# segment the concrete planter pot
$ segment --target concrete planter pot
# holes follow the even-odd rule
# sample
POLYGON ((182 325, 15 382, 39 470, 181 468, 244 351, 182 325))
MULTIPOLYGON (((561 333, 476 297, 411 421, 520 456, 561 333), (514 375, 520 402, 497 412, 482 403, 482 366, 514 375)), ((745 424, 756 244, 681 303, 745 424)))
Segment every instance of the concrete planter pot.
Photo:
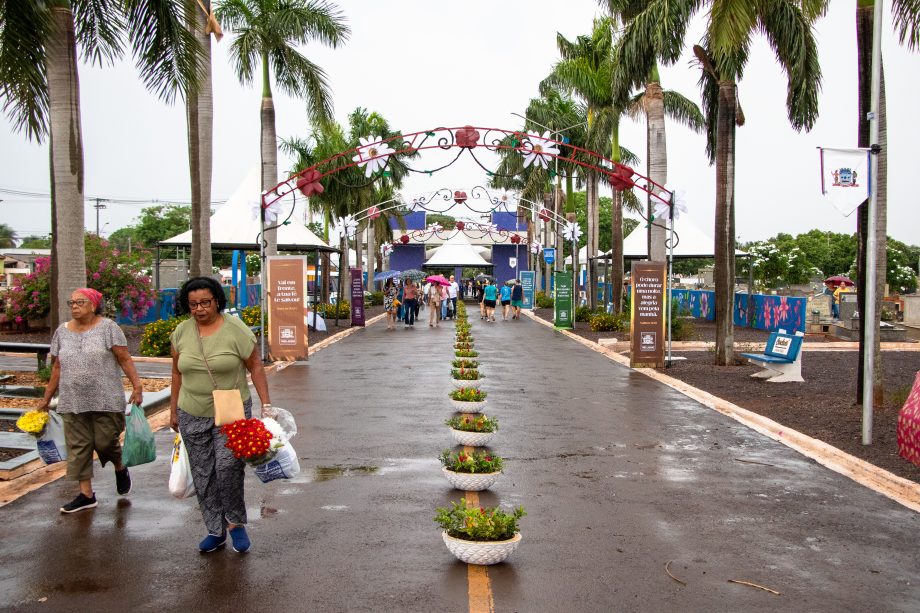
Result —
POLYGON ((442 537, 447 547, 454 556, 466 563, 480 565, 491 565, 504 561, 515 551, 522 539, 520 532, 510 539, 503 541, 470 541, 451 537, 446 532, 442 532, 442 537))
POLYGON ((494 436, 496 432, 468 432, 451 428, 451 431, 457 444, 474 447, 486 446, 494 436))
POLYGON ((481 376, 480 379, 472 380, 468 380, 452 379, 453 384, 455 388, 474 388, 479 389, 483 379, 481 376))
POLYGON ((485 400, 477 402, 455 400, 451 398, 450 400, 456 411, 461 413, 470 414, 483 412, 482 411, 486 403, 485 400))
POLYGON ((442 466, 442 471, 445 476, 452 486, 456 489, 464 491, 481 491, 489 489, 496 481, 501 472, 485 473, 464 473, 452 471, 442 466))

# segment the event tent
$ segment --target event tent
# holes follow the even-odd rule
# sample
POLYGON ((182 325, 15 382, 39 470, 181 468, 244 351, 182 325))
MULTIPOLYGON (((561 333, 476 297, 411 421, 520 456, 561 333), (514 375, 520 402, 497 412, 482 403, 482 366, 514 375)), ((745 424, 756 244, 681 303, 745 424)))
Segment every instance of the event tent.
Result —
MULTIPOLYGON (((259 166, 252 168, 245 178, 225 203, 210 217, 211 245, 212 249, 234 249, 259 251, 260 220, 253 213, 260 201, 261 183, 259 166)), ((302 223, 305 198, 299 197, 295 204, 291 198, 285 198, 282 207, 284 217, 278 221, 283 221, 291 210, 292 205, 295 209, 288 225, 283 225, 277 229, 277 247, 279 251, 338 251, 319 238, 302 223)), ((158 243, 163 247, 190 246, 192 241, 192 231, 190 230, 158 243)))
POLYGON ((491 263, 484 259, 470 243, 462 231, 455 231, 454 235, 434 251, 431 257, 425 262, 424 266, 429 267, 435 266, 492 267, 491 263))
MULTIPOLYGON (((674 249, 674 258, 714 258, 714 239, 702 230, 688 216, 681 216, 675 222, 675 231, 678 241, 674 249)), ((648 258, 647 239, 647 231, 645 223, 640 223, 624 240, 623 248, 624 258, 628 260, 643 259, 648 258)), ((744 257, 748 255, 746 252, 736 249, 736 256, 744 257)), ((610 251, 598 255, 600 259, 609 258, 610 251)))

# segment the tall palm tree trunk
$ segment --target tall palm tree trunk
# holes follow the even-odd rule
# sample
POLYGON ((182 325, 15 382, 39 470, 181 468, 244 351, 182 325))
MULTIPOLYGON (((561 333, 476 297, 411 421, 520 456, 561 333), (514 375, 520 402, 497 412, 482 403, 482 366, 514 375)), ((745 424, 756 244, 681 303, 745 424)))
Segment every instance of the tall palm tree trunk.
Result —
POLYGON ((50 128, 51 186, 53 218, 52 239, 54 281, 52 287, 52 330, 70 313, 66 303, 73 290, 86 285, 86 274, 84 240, 84 168, 78 71, 73 13, 68 2, 51 9, 52 32, 47 45, 47 72, 49 96, 50 128))
POLYGON ((730 365, 733 361, 733 322, 732 318, 734 278, 734 195, 735 132, 737 87, 733 80, 724 80, 719 82, 718 104, 716 132, 716 200, 715 223, 715 267, 714 271, 715 293, 715 322, 716 326, 715 365, 730 365))
MULTIPOLYGON (((277 157, 277 143, 274 107, 270 84, 270 76, 268 58, 267 54, 263 54, 262 60, 263 74, 263 96, 261 106, 261 132, 260 147, 261 151, 262 187, 263 192, 276 186, 278 182, 277 157)), ((277 228, 265 231, 263 239, 266 243, 265 252, 267 256, 277 254, 277 228)))
MULTIPOLYGON (((208 15, 192 6, 196 18, 190 26, 201 48, 201 67, 199 88, 188 93, 186 108, 187 112, 189 160, 191 187, 191 214, 192 236, 190 274, 196 276, 212 274, 212 259, 210 233, 210 217, 213 155, 213 99, 210 33, 207 33, 208 15)), ((204 0, 205 8, 210 9, 210 1, 204 0)))
MULTIPOLYGON (((881 81, 879 118, 881 152, 878 161, 878 176, 871 178, 878 188, 876 227, 876 315, 879 316, 887 272, 887 150, 887 130, 884 74, 882 70, 881 81)), ((871 105, 871 72, 874 2, 861 0, 856 7, 858 78, 858 147, 870 147, 870 125, 866 117, 871 105)), ((864 320, 866 290, 870 277, 866 268, 866 248, 868 240, 868 201, 860 205, 857 217, 858 250, 857 259, 857 307, 860 314, 859 351, 857 374, 856 403, 862 405, 863 385, 865 332, 868 326, 876 324, 864 320)), ((882 365, 880 346, 880 336, 877 332, 873 349, 874 361, 873 404, 881 404, 883 400, 882 365)))
MULTIPOLYGON (((647 119, 647 146, 649 179, 663 186, 667 183, 667 157, 663 89, 658 81, 647 82, 645 96, 647 119)), ((666 261, 666 229, 661 225, 665 220, 651 225, 650 230, 649 256, 652 261, 661 262, 666 261)))

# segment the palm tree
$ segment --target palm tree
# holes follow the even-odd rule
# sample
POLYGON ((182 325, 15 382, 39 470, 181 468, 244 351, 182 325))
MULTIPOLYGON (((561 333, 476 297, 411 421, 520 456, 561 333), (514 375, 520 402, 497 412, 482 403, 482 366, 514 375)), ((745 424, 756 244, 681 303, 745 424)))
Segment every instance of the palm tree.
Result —
POLYGON ((50 146, 52 213, 52 324, 56 326, 60 313, 66 312, 66 301, 74 289, 86 283, 84 240, 84 174, 77 52, 78 43, 84 59, 95 64, 106 64, 121 56, 125 36, 129 41, 146 86, 167 102, 171 102, 177 93, 185 93, 197 83, 198 51, 192 36, 183 26, 188 16, 179 0, 127 0, 117 3, 100 0, 25 2, 17 0, 0 0, 0 95, 5 110, 19 129, 24 130, 29 138, 40 142, 48 137, 50 146))
POLYGON ((7 224, 0 223, 0 248, 12 248, 16 246, 16 240, 17 238, 15 230, 7 224))
POLYGON ((735 243, 734 177, 735 155, 735 127, 744 123, 737 96, 737 83, 741 80, 748 57, 748 48, 752 34, 762 33, 767 37, 788 79, 787 111, 790 122, 795 130, 810 129, 818 115, 817 95, 820 88, 821 74, 812 24, 824 11, 824 2, 817 0, 774 0, 770 2, 713 0, 703 44, 693 48, 703 68, 701 82, 704 110, 707 120, 707 152, 716 165, 715 270, 716 365, 730 365, 733 361, 733 311, 735 243))
POLYGON ((186 99, 191 197, 191 217, 192 239, 190 262, 190 274, 194 276, 210 275, 212 271, 212 259, 210 235, 211 195, 213 154, 213 99, 211 47, 211 33, 219 42, 223 34, 213 14, 210 0, 185 0, 190 17, 188 27, 198 43, 201 56, 198 88, 188 92, 186 99))
MULTIPOLYGON (((215 13, 219 20, 236 35, 230 49, 238 79, 246 86, 255 80, 257 66, 261 68, 262 99, 261 106, 261 138, 262 190, 272 189, 278 182, 277 159, 278 147, 275 124, 275 113, 272 92, 272 81, 287 94, 306 99, 309 117, 315 122, 324 123, 332 120, 332 98, 325 72, 296 49, 296 45, 303 45, 315 40, 334 48, 346 41, 350 32, 337 5, 313 0, 224 0, 218 3, 215 13)), ((275 229, 265 232, 266 255, 274 255, 277 251, 277 237, 275 229)))
MULTIPOLYGON (((875 183, 878 189, 876 204, 876 304, 875 312, 877 321, 868 323, 861 319, 859 335, 859 355, 857 377, 856 402, 862 405, 863 395, 863 383, 865 331, 869 325, 879 326, 887 267, 887 122, 884 75, 882 70, 879 109, 879 137, 878 170, 875 183)), ((871 106, 871 78, 872 44, 875 0, 858 0, 856 8, 858 78, 858 147, 870 147, 870 125, 867 114, 871 106)), ((892 5, 893 20, 901 43, 914 50, 920 47, 920 3, 909 0, 893 0, 892 5)), ((868 234, 868 201, 859 206, 857 218, 858 252, 857 260, 858 308, 861 317, 865 312, 865 290, 869 275, 865 269, 868 234)), ((873 396, 875 404, 882 404, 884 392, 880 338, 876 333, 874 347, 873 396)))

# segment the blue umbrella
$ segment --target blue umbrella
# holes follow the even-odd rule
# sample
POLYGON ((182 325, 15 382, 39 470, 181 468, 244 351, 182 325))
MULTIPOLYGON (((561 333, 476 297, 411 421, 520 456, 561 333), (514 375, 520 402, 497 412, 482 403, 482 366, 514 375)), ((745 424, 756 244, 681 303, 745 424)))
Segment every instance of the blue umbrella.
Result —
POLYGON ((402 273, 400 271, 390 270, 374 274, 374 281, 385 281, 391 278, 399 277, 402 273))

